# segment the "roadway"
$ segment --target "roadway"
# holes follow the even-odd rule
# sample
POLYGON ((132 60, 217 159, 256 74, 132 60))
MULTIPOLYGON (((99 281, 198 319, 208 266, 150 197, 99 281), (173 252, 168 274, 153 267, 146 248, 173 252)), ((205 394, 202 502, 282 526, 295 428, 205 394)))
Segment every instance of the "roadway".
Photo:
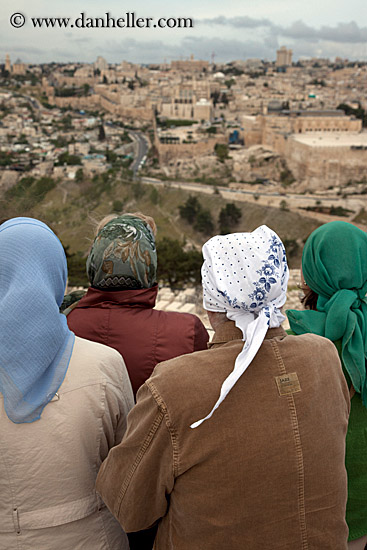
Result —
MULTIPOLYGON (((316 193, 302 194, 281 192, 273 190, 261 189, 258 187, 252 191, 247 189, 231 189, 227 187, 216 186, 216 188, 223 198, 229 200, 234 200, 246 202, 253 201, 260 205, 292 209, 320 206, 340 206, 353 211, 352 217, 359 212, 361 208, 366 207, 366 200, 364 195, 351 195, 343 197, 335 193, 329 194, 316 193)), ((213 194, 214 189, 213 185, 186 182, 170 181, 163 181, 158 179, 147 177, 141 177, 142 183, 150 184, 160 186, 167 186, 197 192, 208 194, 213 194)), ((325 214, 319 214, 315 213, 315 217, 324 218, 325 214)), ((311 212, 305 212, 305 216, 311 214, 311 212)))
POLYGON ((149 146, 147 139, 141 132, 137 131, 129 130, 129 134, 134 141, 136 145, 135 157, 133 162, 130 168, 133 172, 134 177, 136 177, 137 173, 145 161, 149 146))

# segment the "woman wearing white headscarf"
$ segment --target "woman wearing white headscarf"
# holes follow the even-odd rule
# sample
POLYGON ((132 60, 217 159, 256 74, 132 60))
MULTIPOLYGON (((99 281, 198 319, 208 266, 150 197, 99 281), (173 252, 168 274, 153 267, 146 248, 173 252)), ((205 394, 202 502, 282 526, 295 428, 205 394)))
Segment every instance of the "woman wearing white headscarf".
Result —
POLYGON ((98 497, 94 487, 98 468, 110 449, 120 441, 125 430, 127 414, 133 403, 132 391, 123 360, 115 350, 78 338, 68 329, 65 316, 58 312, 63 298, 67 276, 66 258, 61 243, 52 231, 40 221, 29 218, 13 218, 0 226, 0 449, 0 548, 8 550, 23 548, 73 550, 84 548, 91 550, 115 550, 128 549, 126 535, 98 497))
POLYGON ((288 336, 280 325, 284 319, 281 309, 285 302, 288 271, 284 248, 278 236, 265 225, 252 232, 213 237, 203 247, 204 262, 202 270, 204 304, 215 332, 210 349, 180 357, 160 364, 138 392, 136 405, 129 416, 127 432, 120 445, 112 449, 97 478, 97 490, 127 531, 135 531, 159 523, 154 550, 282 549, 287 550, 346 550, 348 529, 345 522, 346 480, 344 457, 349 405, 349 397, 337 353, 329 341, 316 335, 288 336))

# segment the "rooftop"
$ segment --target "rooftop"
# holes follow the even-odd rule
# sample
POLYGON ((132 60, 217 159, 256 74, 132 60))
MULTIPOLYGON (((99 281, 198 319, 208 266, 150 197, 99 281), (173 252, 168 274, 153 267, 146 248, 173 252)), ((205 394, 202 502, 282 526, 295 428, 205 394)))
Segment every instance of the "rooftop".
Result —
POLYGON ((294 134, 290 137, 295 140, 310 147, 340 147, 367 148, 367 132, 358 133, 350 132, 340 132, 334 133, 327 131, 314 132, 303 134, 294 134))

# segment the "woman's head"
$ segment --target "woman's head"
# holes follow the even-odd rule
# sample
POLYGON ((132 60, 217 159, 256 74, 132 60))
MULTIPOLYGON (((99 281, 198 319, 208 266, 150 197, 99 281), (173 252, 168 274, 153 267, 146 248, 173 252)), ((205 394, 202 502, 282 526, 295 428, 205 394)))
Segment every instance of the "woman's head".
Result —
POLYGON ((302 271, 305 283, 311 290, 320 296, 329 298, 339 291, 345 289, 357 290, 362 299, 366 295, 365 286, 367 282, 367 234, 350 223, 339 221, 333 221, 319 227, 307 239, 303 252, 302 261, 302 271))
POLYGON ((236 359, 234 370, 223 383, 219 399, 207 416, 191 425, 194 429, 210 417, 251 363, 262 343, 269 328, 278 328, 284 319, 281 309, 286 300, 286 292, 289 273, 283 244, 275 232, 264 225, 249 233, 238 233, 213 237, 203 247, 204 262, 202 268, 203 300, 204 307, 210 314, 211 323, 215 329, 219 328, 225 314, 242 331, 244 343, 243 349, 236 359))
POLYGON ((63 246, 57 237, 49 227, 41 221, 31 218, 14 218, 6 221, 0 226, 0 254, 2 259, 0 263, 0 286, 4 297, 7 287, 18 285, 18 292, 22 292, 26 280, 26 286, 25 291, 31 291, 32 287, 42 287, 50 296, 54 295, 55 303, 58 307, 62 302, 67 280, 67 264, 63 246))
POLYGON ((38 419, 43 409, 52 398, 62 382, 69 364, 74 340, 74 336, 68 329, 65 316, 59 314, 59 307, 62 303, 67 277, 66 257, 61 243, 54 233, 42 222, 29 218, 13 218, 0 225, 0 346, 2 358, 0 366, 0 390, 3 395, 6 413, 13 422, 31 422, 38 419))
POLYGON ((266 307, 274 307, 279 308, 284 304, 286 297, 285 293, 288 277, 288 270, 284 246, 276 233, 264 225, 249 233, 238 233, 227 235, 219 235, 212 238, 203 246, 204 263, 202 269, 203 295, 205 309, 220 312, 226 312, 229 318, 232 314, 253 315, 257 316, 266 307))
POLYGON ((302 260, 302 270, 305 283, 317 296, 315 311, 292 311, 287 312, 291 328, 296 334, 311 332, 325 337, 335 342, 340 340, 342 348, 342 359, 357 392, 361 393, 364 405, 367 406, 367 380, 366 373, 367 345, 367 234, 350 223, 335 221, 321 226, 313 232, 307 240, 304 248, 302 260))
MULTIPOLYGON (((156 237, 157 229, 156 224, 153 218, 144 214, 140 212, 135 212, 133 213, 124 213, 123 216, 130 216, 134 218, 139 218, 150 226, 153 233, 154 237, 156 237)), ((95 233, 95 238, 102 228, 108 223, 116 218, 121 217, 117 214, 111 214, 106 216, 101 220, 99 222, 96 226, 95 233)))
POLYGON ((87 260, 87 271, 90 282, 93 287, 103 290, 110 289, 117 290, 149 288, 156 283, 157 258, 155 242, 156 225, 153 219, 140 213, 132 214, 128 213, 120 216, 107 217, 99 224, 96 236, 87 260))

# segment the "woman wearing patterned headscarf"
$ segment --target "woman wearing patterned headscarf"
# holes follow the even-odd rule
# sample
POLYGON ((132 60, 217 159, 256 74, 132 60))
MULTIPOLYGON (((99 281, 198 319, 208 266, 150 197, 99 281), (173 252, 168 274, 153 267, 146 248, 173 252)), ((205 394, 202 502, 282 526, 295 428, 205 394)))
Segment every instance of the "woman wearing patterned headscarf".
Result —
POLYGON ((0 547, 9 550, 20 548, 75 548, 86 547, 92 550, 128 550, 128 543, 126 535, 99 499, 94 489, 96 473, 111 447, 120 441, 126 427, 126 417, 133 403, 133 395, 125 366, 121 356, 109 348, 77 337, 68 329, 65 316, 59 313, 67 278, 66 258, 61 243, 52 231, 40 221, 29 218, 14 218, 0 225, 0 350, 1 354, 0 375, 0 547))
POLYGON ((208 334, 198 317, 192 314, 161 311, 154 309, 158 290, 156 279, 157 265, 157 255, 155 241, 155 224, 153 219, 139 214, 126 214, 107 219, 107 223, 100 225, 87 260, 87 272, 91 285, 86 294, 77 304, 67 316, 69 326, 76 334, 88 339, 109 345, 121 353, 125 360, 134 392, 134 394, 150 375, 157 363, 179 355, 207 348, 208 334))
MULTIPOLYGON (((154 309, 158 290, 156 281, 157 257, 155 242, 156 225, 153 219, 140 213, 108 217, 99 224, 96 236, 87 260, 87 272, 91 285, 86 294, 76 305, 67 316, 69 327, 79 336, 111 346, 121 353, 126 363, 133 389, 134 395, 150 375, 157 363, 184 354, 207 348, 208 334, 199 318, 193 314, 161 311, 154 309)), ((139 550, 152 549, 156 528, 146 532, 129 534, 130 548, 139 550)))
POLYGON ((367 539, 367 381, 366 370, 367 348, 367 234, 350 223, 335 221, 323 225, 314 231, 306 241, 302 258, 302 273, 304 280, 305 303, 311 305, 311 309, 304 311, 291 310, 287 312, 292 331, 296 334, 314 333, 326 337, 335 343, 342 361, 344 373, 351 392, 351 409, 346 444, 346 464, 348 475, 348 497, 346 518, 349 528, 349 547, 357 550, 364 549, 367 539))

